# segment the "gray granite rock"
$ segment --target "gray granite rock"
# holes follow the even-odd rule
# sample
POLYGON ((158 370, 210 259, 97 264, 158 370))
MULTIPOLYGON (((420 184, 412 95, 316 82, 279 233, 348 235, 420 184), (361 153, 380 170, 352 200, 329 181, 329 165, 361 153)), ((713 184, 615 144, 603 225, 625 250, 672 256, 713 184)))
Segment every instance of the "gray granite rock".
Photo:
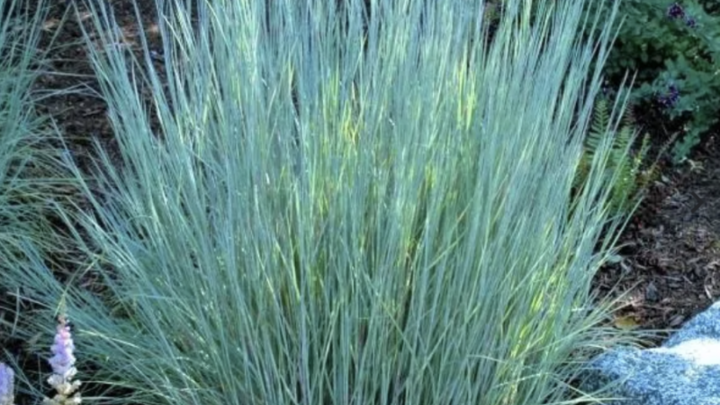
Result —
POLYGON ((608 405, 720 405, 720 301, 688 322, 664 344, 658 348, 648 349, 624 348, 610 351, 596 358, 591 364, 592 373, 591 384, 588 388, 593 389, 609 383, 613 384, 611 391, 613 397, 623 397, 627 400, 609 402, 608 405))

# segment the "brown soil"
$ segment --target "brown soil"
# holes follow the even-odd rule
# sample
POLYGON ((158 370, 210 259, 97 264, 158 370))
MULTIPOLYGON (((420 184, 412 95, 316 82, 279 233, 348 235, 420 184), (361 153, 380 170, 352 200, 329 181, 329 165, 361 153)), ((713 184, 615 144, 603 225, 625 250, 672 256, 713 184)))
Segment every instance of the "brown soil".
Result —
POLYGON ((653 184, 648 195, 621 236, 621 261, 608 266, 599 272, 595 284, 598 290, 611 297, 623 297, 619 300, 625 307, 618 316, 617 324, 623 327, 636 327, 646 330, 677 329, 688 319, 712 305, 720 295, 720 185, 720 146, 717 135, 711 135, 697 148, 690 160, 678 167, 668 167, 664 169, 661 179, 653 184))
MULTIPOLYGON (((715 137, 709 137, 693 157, 696 167, 686 164, 676 168, 666 168, 661 179, 651 187, 649 195, 622 236, 622 261, 609 266, 598 274, 595 285, 602 295, 614 297, 625 294, 621 301, 626 305, 617 326, 650 329, 675 328, 713 303, 720 294, 720 169, 720 148, 715 137)), ((36 91, 62 91, 39 101, 38 112, 53 116, 77 157, 81 158, 93 155, 91 148, 93 140, 99 141, 117 158, 117 151, 105 104, 99 95, 99 88, 89 64, 80 26, 87 11, 78 5, 77 14, 69 3, 53 2, 51 15, 45 26, 42 48, 50 59, 47 70, 38 81, 36 91), (64 25, 58 23, 69 12, 64 25)), ((138 31, 138 20, 131 0, 108 0, 113 7, 118 20, 124 24, 127 44, 137 50, 134 38, 138 31)), ((154 25, 155 15, 154 1, 139 1, 141 21, 155 51, 161 52, 154 25)))

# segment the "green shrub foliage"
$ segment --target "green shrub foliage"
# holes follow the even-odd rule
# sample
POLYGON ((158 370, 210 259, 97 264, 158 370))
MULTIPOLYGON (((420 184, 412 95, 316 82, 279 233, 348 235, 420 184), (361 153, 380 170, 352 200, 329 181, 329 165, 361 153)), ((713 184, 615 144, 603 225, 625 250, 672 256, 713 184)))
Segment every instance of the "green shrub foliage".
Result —
POLYGON ((622 14, 625 20, 607 64, 606 72, 609 79, 616 82, 628 72, 637 74, 633 100, 658 109, 668 118, 682 125, 682 135, 674 145, 672 151, 673 161, 682 161, 694 146, 700 142, 702 135, 718 122, 720 98, 720 7, 718 1, 625 0, 622 6, 622 14))
MULTIPOLYGON (((694 146, 700 143, 702 135, 707 133, 719 120, 720 90, 720 3, 716 0, 623 0, 620 10, 624 21, 608 59, 604 70, 610 90, 620 84, 628 74, 635 77, 632 102, 640 108, 656 110, 677 128, 680 135, 672 148, 672 157, 675 162, 683 161, 694 146)), ((489 1, 487 15, 490 22, 497 19, 507 0, 489 1)), ((600 7, 608 7, 602 2, 589 2, 591 16, 600 7)))

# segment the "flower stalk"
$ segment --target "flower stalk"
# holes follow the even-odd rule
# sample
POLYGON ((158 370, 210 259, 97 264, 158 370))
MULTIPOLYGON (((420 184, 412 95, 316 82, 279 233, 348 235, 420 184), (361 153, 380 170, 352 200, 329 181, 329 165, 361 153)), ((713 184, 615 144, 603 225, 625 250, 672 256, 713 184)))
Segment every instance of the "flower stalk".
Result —
POLYGON ((47 380, 50 385, 56 390, 57 394, 52 398, 45 398, 43 403, 47 405, 60 405, 81 404, 81 394, 77 391, 82 382, 73 379, 78 372, 75 367, 74 344, 70 330, 66 317, 62 316, 59 319, 59 323, 52 347, 53 358, 48 359, 54 373, 47 380))

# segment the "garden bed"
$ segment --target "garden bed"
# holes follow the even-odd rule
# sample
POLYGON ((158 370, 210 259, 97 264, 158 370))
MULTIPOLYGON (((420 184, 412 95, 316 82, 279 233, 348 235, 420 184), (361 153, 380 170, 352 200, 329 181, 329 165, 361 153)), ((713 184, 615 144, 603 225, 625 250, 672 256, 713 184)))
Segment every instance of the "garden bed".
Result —
MULTIPOLYGON (((710 306, 720 294, 720 204, 720 146, 716 137, 708 136, 705 142, 697 148, 690 161, 677 167, 665 165, 659 180, 652 185, 648 195, 619 240, 624 246, 617 262, 601 270, 595 279, 595 286, 601 297, 625 295, 621 302, 627 305, 615 322, 617 327, 650 330, 675 328, 694 315, 710 306)), ((67 5, 55 3, 45 29, 43 45, 50 60, 47 66, 48 72, 42 75, 35 90, 39 92, 63 90, 63 93, 42 99, 38 106, 39 113, 52 117, 60 128, 76 158, 82 162, 92 155, 92 141, 98 141, 110 151, 111 158, 120 164, 120 159, 106 112, 107 108, 102 98, 85 50, 80 23, 72 11, 66 16, 67 5), (59 25, 64 16, 68 20, 59 25)), ((140 10, 135 10, 131 0, 113 0, 112 4, 118 21, 125 25, 126 46, 142 58, 134 39, 138 29, 136 14, 143 17, 142 25, 153 47, 160 56, 161 48, 154 24, 155 6, 151 1, 139 2, 140 10)), ((22 351, 23 345, 10 345, 11 350, 22 351)), ((651 131, 651 139, 664 139, 666 135, 655 137, 651 131)), ((81 19, 86 11, 80 10, 79 15, 81 19)))

